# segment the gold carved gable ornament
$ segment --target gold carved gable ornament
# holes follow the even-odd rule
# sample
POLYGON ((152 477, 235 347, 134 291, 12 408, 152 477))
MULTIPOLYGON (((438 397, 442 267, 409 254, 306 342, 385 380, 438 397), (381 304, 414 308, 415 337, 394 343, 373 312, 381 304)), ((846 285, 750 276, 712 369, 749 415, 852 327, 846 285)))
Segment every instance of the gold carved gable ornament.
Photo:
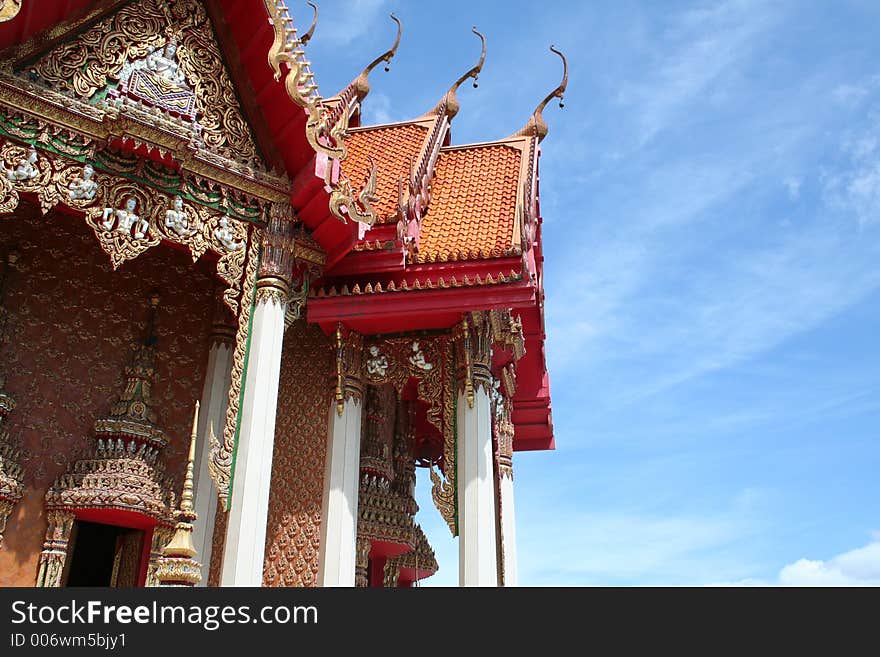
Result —
POLYGON ((261 170, 265 168, 243 114, 203 3, 196 0, 140 0, 123 4, 114 12, 92 21, 80 21, 70 27, 70 32, 48 50, 35 39, 7 54, 16 75, 93 105, 113 109, 128 104, 136 108, 173 116, 179 122, 190 126, 197 147, 261 170))

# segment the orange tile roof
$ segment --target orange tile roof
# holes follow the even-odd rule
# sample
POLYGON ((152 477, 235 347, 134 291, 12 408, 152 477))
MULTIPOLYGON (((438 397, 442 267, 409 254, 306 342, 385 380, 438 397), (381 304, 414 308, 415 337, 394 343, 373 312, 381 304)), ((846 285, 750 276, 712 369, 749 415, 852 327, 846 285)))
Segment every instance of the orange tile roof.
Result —
POLYGON ((420 235, 420 246, 416 259, 418 263, 494 258, 520 254, 513 244, 513 235, 521 156, 521 150, 506 145, 495 144, 441 151, 432 187, 432 199, 427 213, 423 219, 420 235))
POLYGON ((405 183, 410 179, 410 158, 417 159, 427 135, 427 128, 416 124, 400 124, 352 131, 346 142, 348 149, 348 155, 342 164, 343 171, 356 188, 360 189, 369 172, 368 156, 372 156, 377 166, 377 178, 376 195, 379 199, 372 205, 379 216, 379 223, 389 223, 397 221, 398 181, 402 175, 405 183))

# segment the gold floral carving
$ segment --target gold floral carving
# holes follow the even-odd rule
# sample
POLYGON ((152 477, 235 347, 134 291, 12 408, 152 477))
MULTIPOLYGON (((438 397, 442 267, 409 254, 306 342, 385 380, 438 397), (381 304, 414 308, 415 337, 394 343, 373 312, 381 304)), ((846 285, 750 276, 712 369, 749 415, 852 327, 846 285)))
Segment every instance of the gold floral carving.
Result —
POLYGON ((175 528, 168 525, 157 525, 153 530, 145 587, 158 587, 160 583, 157 572, 162 561, 165 547, 171 539, 175 528))
POLYGON ((467 314, 454 330, 454 341, 456 349, 457 389, 465 394, 469 408, 473 408, 475 389, 480 388, 489 396, 492 392, 492 378, 491 371, 493 342, 491 326, 486 312, 472 312, 467 314))
POLYGON ((62 586, 62 581, 70 537, 73 526, 74 516, 72 512, 61 510, 49 511, 47 517, 48 525, 39 564, 36 587, 58 587, 62 586))
POLYGON ((210 432, 210 458, 208 462, 209 472, 217 487, 220 504, 223 511, 228 511, 233 461, 237 438, 240 400, 244 378, 244 368, 249 342, 250 321, 259 266, 259 242, 252 234, 248 251, 241 306, 233 356, 225 426, 221 440, 210 432))
MULTIPOLYGON (((3 390, 4 378, 0 375, 0 548, 2 548, 3 536, 8 518, 13 508, 21 498, 23 493, 23 473, 19 461, 21 449, 17 442, 13 442, 3 424, 8 413, 15 408, 15 401, 3 390)), ((0 335, 2 335, 2 327, 0 327, 0 335)), ((0 308, 0 313, 4 309, 0 308)))
POLYGON ((384 567, 383 580, 383 587, 390 588, 394 588, 398 586, 400 571, 399 566, 391 560, 386 562, 384 567))
POLYGON ((356 554, 355 587, 369 587, 369 554, 372 546, 370 540, 359 536, 356 540, 356 554))
POLYGON ((338 416, 343 415, 345 401, 351 398, 363 404, 363 378, 362 374, 363 348, 363 336, 353 331, 346 333, 341 324, 338 324, 336 334, 336 386, 335 397, 338 416))
POLYGON ((56 90, 70 93, 84 100, 93 100, 97 92, 118 82, 126 63, 143 58, 165 45, 172 36, 178 41, 177 62, 195 94, 197 115, 204 142, 208 148, 233 159, 249 161, 263 168, 241 111, 234 88, 224 65, 204 6, 195 0, 178 0, 172 3, 161 0, 143 0, 123 7, 112 15, 96 23, 73 39, 53 48, 29 67, 42 81, 56 90))

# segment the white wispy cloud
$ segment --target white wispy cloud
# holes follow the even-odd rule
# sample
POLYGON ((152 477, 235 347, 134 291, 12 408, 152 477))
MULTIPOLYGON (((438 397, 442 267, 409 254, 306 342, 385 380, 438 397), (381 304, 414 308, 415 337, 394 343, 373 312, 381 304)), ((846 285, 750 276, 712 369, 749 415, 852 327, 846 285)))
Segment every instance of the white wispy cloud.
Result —
POLYGON ((845 143, 845 150, 849 160, 839 169, 827 172, 823 177, 825 199, 829 205, 840 210, 849 210, 855 214, 861 226, 865 226, 880 223, 880 107, 872 115, 872 119, 865 129, 847 139, 845 143))
MULTIPOLYGON (((316 31, 316 39, 320 38, 322 43, 334 47, 343 47, 348 45, 365 34, 371 29, 386 4, 385 0, 351 0, 338 7, 321 7, 323 17, 325 11, 331 18, 320 20, 316 31)), ((307 25, 301 18, 302 24, 307 25)))
POLYGON ((370 125, 388 123, 393 121, 392 115, 393 107, 390 97, 386 94, 379 92, 372 92, 364 102, 362 107, 363 115, 362 125, 370 125))
POLYGON ((880 533, 875 533, 871 542, 866 545, 843 553, 826 560, 801 558, 781 568, 777 576, 773 579, 747 578, 731 582, 717 582, 710 586, 778 586, 801 587, 829 587, 880 586, 880 533))
POLYGON ((738 65, 753 55, 755 43, 774 26, 781 16, 779 10, 768 4, 741 0, 732 0, 685 11, 677 15, 666 33, 647 55, 655 61, 645 62, 649 74, 642 80, 629 81, 622 85, 618 99, 623 105, 632 107, 637 111, 640 127, 639 144, 644 144, 672 122, 679 120, 684 106, 698 99, 702 101, 726 97, 724 77, 733 77, 732 72, 738 65))
POLYGON ((529 521, 529 532, 519 537, 520 579, 526 585, 699 585, 723 573, 739 573, 737 579, 745 577, 760 566, 740 552, 735 554, 734 546, 758 532, 761 526, 760 513, 763 497, 760 491, 744 490, 721 506, 707 511, 687 511, 681 508, 675 513, 661 507, 653 508, 649 500, 633 508, 618 507, 599 511, 586 511, 557 500, 565 514, 544 514, 531 498, 536 495, 534 491, 518 516, 529 521))

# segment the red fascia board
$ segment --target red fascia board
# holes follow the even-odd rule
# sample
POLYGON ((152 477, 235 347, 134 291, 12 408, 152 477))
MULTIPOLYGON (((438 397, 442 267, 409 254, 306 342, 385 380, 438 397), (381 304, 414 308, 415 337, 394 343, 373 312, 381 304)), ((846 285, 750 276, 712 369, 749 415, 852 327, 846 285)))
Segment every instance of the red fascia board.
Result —
POLYGON ((310 322, 317 323, 342 321, 372 317, 378 318, 397 315, 409 316, 411 323, 417 324, 420 316, 448 312, 463 312, 474 310, 500 309, 524 305, 534 301, 534 290, 528 282, 519 281, 505 284, 462 288, 413 290, 404 292, 385 292, 368 294, 326 297, 310 297, 307 304, 307 315, 310 322))
POLYGON ((326 276, 355 276, 366 273, 383 273, 400 272, 404 266, 404 253, 402 248, 398 248, 367 251, 351 251, 335 265, 331 271, 326 272, 326 276))

